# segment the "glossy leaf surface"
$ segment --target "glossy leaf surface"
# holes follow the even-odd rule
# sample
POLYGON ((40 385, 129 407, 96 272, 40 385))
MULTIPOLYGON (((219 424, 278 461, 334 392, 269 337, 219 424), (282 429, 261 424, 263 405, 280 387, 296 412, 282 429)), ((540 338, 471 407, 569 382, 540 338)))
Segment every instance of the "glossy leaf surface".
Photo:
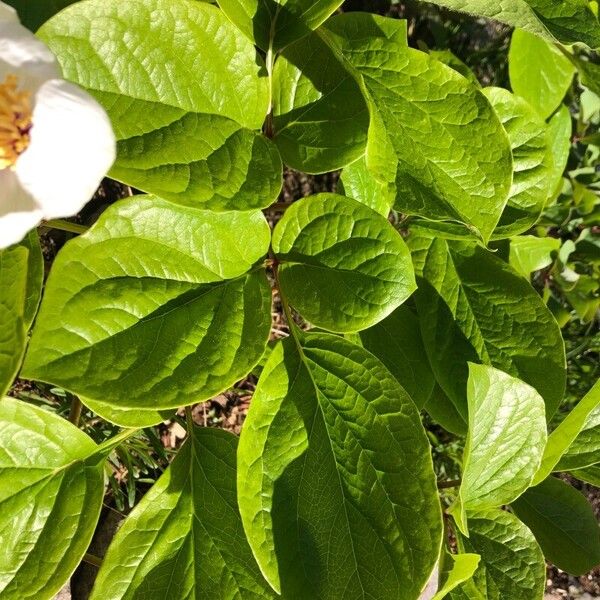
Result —
POLYGON ((553 0, 487 0, 435 0, 436 4, 455 10, 500 21, 514 27, 519 27, 550 41, 559 41, 566 44, 577 42, 582 42, 593 48, 600 48, 600 25, 587 0, 562 0, 558 2, 553 0))
POLYGON ((371 121, 366 156, 367 167, 382 181, 396 186, 396 208, 402 212, 436 220, 459 222, 484 239, 488 240, 505 205, 511 181, 511 159, 509 143, 496 115, 477 87, 451 68, 422 52, 409 48, 406 41, 406 22, 359 13, 349 13, 329 19, 323 34, 354 68, 367 93, 371 112, 371 121))
POLYGON ((274 140, 286 164, 301 171, 311 173, 321 173, 341 168, 354 161, 364 154, 369 123, 369 115, 366 101, 356 80, 317 32, 287 47, 276 60, 273 77, 273 120, 274 140))
POLYGON ((252 267, 267 253, 270 229, 259 211, 216 213, 185 208, 151 197, 139 197, 113 204, 90 231, 69 243, 55 260, 23 370, 30 378, 48 381, 88 398, 122 408, 162 409, 176 407, 213 396, 248 373, 264 352, 270 327, 271 294, 264 271, 252 267))
POLYGON ((0 596, 7 600, 51 600, 78 565, 86 551, 97 523, 104 493, 103 458, 90 438, 66 420, 52 413, 10 398, 0 399, 0 534, 0 566, 0 596))
POLYGON ((461 529, 466 532, 465 512, 494 508, 508 504, 522 494, 530 485, 539 468, 547 439, 544 402, 540 395, 531 387, 519 380, 491 367, 470 363, 467 393, 469 416, 469 427, 463 462, 463 472, 458 502, 451 508, 461 529))
POLYGON ((474 244, 412 235, 409 239, 416 273, 420 276, 418 292, 415 296, 425 348, 437 380, 466 422, 467 412, 465 397, 467 377, 467 361, 486 363, 521 379, 536 389, 545 400, 547 418, 552 415, 562 400, 566 376, 564 346, 559 327, 545 304, 528 282, 492 253, 474 244))
POLYGON ((600 528, 591 507, 583 495, 567 483, 551 476, 540 484, 528 490, 511 505, 518 517, 532 530, 544 553, 545 557, 559 568, 573 575, 583 575, 600 563, 600 528))
POLYGON ((476 554, 470 554, 446 554, 444 560, 446 564, 447 571, 444 575, 444 581, 443 585, 436 593, 431 600, 441 600, 447 597, 450 592, 464 582, 471 578, 475 572, 480 561, 480 556, 476 554))
POLYGON ((541 600, 544 593, 546 574, 544 557, 531 531, 512 514, 497 509, 474 513, 469 519, 470 538, 458 534, 457 542, 461 552, 473 552, 482 556, 479 565, 472 579, 450 594, 451 600, 537 600, 541 600))
POLYGON ((533 34, 521 29, 516 29, 512 36, 509 54, 509 73, 511 87, 514 93, 527 101, 531 107, 537 111, 544 120, 551 116, 561 103, 572 82, 575 71, 573 64, 556 46, 533 34))
POLYGON ((35 316, 40 297, 43 274, 43 263, 37 233, 33 230, 21 243, 0 251, 0 399, 8 391, 20 367, 25 348, 27 332, 35 316))
POLYGON ((508 200, 493 236, 495 238, 509 237, 526 231, 538 221, 545 206, 553 196, 558 178, 562 173, 562 168, 556 176, 552 143, 548 126, 542 118, 522 99, 501 88, 485 88, 484 92, 494 108, 505 128, 511 143, 514 170, 513 181, 508 200))
POLYGON ((428 444, 415 405, 382 364, 367 351, 337 336, 311 333, 302 335, 298 346, 291 338, 276 346, 264 369, 243 428, 238 453, 238 498, 245 531, 264 575, 284 597, 329 600, 366 596, 380 600, 395 596, 416 600, 428 579, 439 554, 441 537, 440 509, 428 444))
POLYGON ((257 132, 266 117, 269 102, 266 71, 254 48, 216 7, 204 2, 157 0, 122 2, 118 0, 93 0, 73 5, 55 17, 40 30, 40 35, 59 59, 65 76, 88 90, 108 111, 118 142, 118 156, 111 175, 145 191, 185 204, 218 210, 247 209, 267 206, 275 200, 281 187, 281 161, 273 144, 257 132))
POLYGON ((418 408, 422 408, 432 394, 435 383, 434 377, 428 363, 428 359, 424 349, 417 317, 409 308, 403 305, 398 308, 386 318, 374 326, 359 333, 360 340, 364 348, 381 360, 414 401, 418 408))
POLYGON ((539 237, 527 235, 528 236, 515 236, 510 239, 509 262, 510 266, 526 278, 529 279, 532 272, 539 270, 548 266, 553 262, 553 253, 557 253, 560 248, 561 243, 560 239, 549 237, 539 237))
POLYGON ((292 204, 274 229, 272 243, 273 251, 280 262, 279 277, 282 292, 293 306, 307 319, 315 325, 337 332, 352 332, 371 326, 384 318, 409 297, 416 287, 408 249, 401 236, 384 217, 360 203, 336 194, 319 194, 292 204))
POLYGON ((220 0, 219 5, 232 22, 236 24, 242 32, 264 50, 280 50, 292 42, 307 35, 327 19, 341 5, 341 0, 220 0))
POLYGON ((98 600, 109 598, 115 600, 141 598, 148 600, 230 599, 245 598, 256 600, 275 597, 262 577, 244 535, 236 502, 236 456, 237 438, 225 431, 209 428, 194 428, 190 438, 185 443, 168 469, 144 497, 120 528, 104 559, 91 598, 98 600))
MULTIPOLYGON (((587 398, 590 402, 595 402, 595 408, 590 412, 583 425, 580 432, 563 455, 560 460, 557 466, 557 470, 567 470, 578 469, 594 465, 600 463, 600 402, 598 384, 596 384, 593 390, 580 401, 581 405, 587 398), (594 395, 590 397, 593 391, 594 395)), ((568 416, 576 412, 577 406, 568 416)))
POLYGON ((395 200, 395 193, 394 186, 386 184, 376 179, 369 170, 364 157, 345 167, 339 180, 338 189, 339 193, 356 200, 368 206, 385 217, 388 216, 395 200))
POLYGON ((571 411, 550 435, 539 472, 536 474, 535 483, 539 483, 548 477, 553 470, 567 470, 583 468, 600 462, 600 381, 598 381, 571 411))

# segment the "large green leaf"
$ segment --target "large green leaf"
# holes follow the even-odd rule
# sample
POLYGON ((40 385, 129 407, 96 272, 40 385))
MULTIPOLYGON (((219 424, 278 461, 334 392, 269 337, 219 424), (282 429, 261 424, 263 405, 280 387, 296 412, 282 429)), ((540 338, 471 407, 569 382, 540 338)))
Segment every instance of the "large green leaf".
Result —
POLYGON ((9 398, 0 399, 0 541, 0 597, 7 600, 44 600, 53 598, 80 562, 89 544, 99 516, 104 492, 103 455, 89 437, 67 421, 52 413, 9 398))
POLYGON ((216 210, 247 209, 268 206, 277 196, 281 186, 281 160, 274 145, 259 133, 268 110, 269 98, 265 67, 251 43, 242 37, 221 11, 207 3, 184 0, 139 0, 133 3, 114 0, 90 0, 71 6, 44 25, 38 33, 60 60, 65 77, 81 85, 96 97, 109 114, 118 140, 116 161, 111 172, 112 176, 136 187, 174 201, 216 210))
POLYGON ((561 569, 573 575, 582 575, 600 564, 600 528, 590 505, 582 494, 568 484, 554 477, 550 477, 543 482, 527 491, 511 505, 516 514, 533 532, 543 551, 546 558, 561 569))
POLYGON ((586 467, 600 462, 600 381, 598 381, 571 411, 554 431, 550 434, 540 469, 536 475, 534 483, 539 483, 548 477, 553 470, 568 470, 586 467))
POLYGON ((376 179, 367 167, 364 156, 344 169, 338 182, 338 192, 346 196, 354 199, 366 205, 386 217, 388 216, 395 200, 395 193, 394 186, 386 184, 376 179))
POLYGON ((114 600, 143 598, 147 600, 181 600, 196 599, 232 600, 238 598, 259 600, 275 597, 260 573, 244 535, 236 501, 236 456, 237 438, 223 430, 195 428, 170 466, 128 517, 114 539, 103 561, 91 598, 98 600, 114 600))
POLYGON ((187 208, 151 197, 137 197, 114 204, 87 233, 68 243, 55 260, 23 369, 26 377, 51 382, 82 396, 121 408, 165 409, 209 398, 248 373, 264 352, 270 328, 271 294, 264 271, 254 265, 268 252, 269 228, 260 211, 214 213, 187 208))
POLYGON ((441 6, 454 10, 501 21, 511 26, 518 27, 535 34, 549 41, 559 41, 566 44, 577 42, 582 42, 593 48, 600 48, 600 25, 597 18, 592 11, 588 0, 441 0, 426 0, 432 1, 441 6))
MULTIPOLYGON (((558 470, 568 470, 584 468, 590 466, 600 463, 600 390, 598 382, 591 391, 579 402, 580 406, 586 399, 591 403, 595 403, 595 408, 590 412, 579 433, 561 458, 556 468, 558 470)), ((578 405, 573 411, 577 411, 578 405)))
POLYGON ((479 89, 454 70, 426 54, 406 46, 406 22, 360 13, 349 13, 331 18, 321 33, 353 67, 367 94, 371 116, 366 162, 377 178, 396 187, 396 208, 403 212, 435 220, 458 222, 485 240, 489 239, 506 203, 512 177, 512 165, 509 141, 495 113, 479 89))
POLYGON ((0 399, 7 392, 19 370, 25 347, 27 333, 35 315, 39 301, 43 276, 43 262, 37 234, 34 230, 21 243, 0 251, 0 399))
POLYGON ((509 72, 511 88, 515 94, 523 98, 545 119, 552 115, 561 103, 572 82, 575 73, 575 69, 572 63, 556 46, 533 34, 521 29, 516 29, 512 36, 509 54, 509 72))
POLYGON ((538 221, 545 206, 553 196, 558 178, 562 173, 562 165, 557 177, 555 169, 553 148, 549 128, 545 122, 529 105, 526 101, 501 88, 485 88, 484 92, 494 108, 505 128, 511 143, 514 173, 512 186, 509 195, 508 201, 493 235, 494 239, 509 237, 528 230, 538 221))
POLYGON ((450 594, 451 600, 541 600, 544 593, 546 575, 544 557, 531 531, 513 515, 507 512, 495 509, 473 514, 469 520, 471 535, 467 538, 457 533, 457 543, 461 552, 477 553, 482 557, 472 580, 460 586, 457 591, 450 594))
POLYGON ((368 107, 358 83, 317 32, 287 47, 276 61, 273 77, 273 126, 274 140, 285 162, 293 168, 310 173, 321 173, 341 168, 354 161, 364 154, 369 123, 368 107))
POLYGON ((529 487, 540 465, 547 438, 544 401, 535 389, 517 379, 489 366, 470 364, 467 394, 469 414, 469 428, 463 460, 463 471, 458 500, 451 509, 461 530, 468 531, 465 513, 499 507, 513 501, 529 487))
POLYGON ((468 374, 467 361, 488 364, 521 379, 536 389, 545 400, 547 417, 551 417, 562 400, 566 378, 566 365, 564 345, 559 327, 545 304, 528 282, 492 253, 477 245, 422 236, 410 235, 409 240, 416 272, 420 275, 418 292, 415 296, 425 347, 437 380, 466 422, 467 416, 466 397, 465 393, 468 374))
POLYGON ((82 402, 95 413, 103 419, 119 426, 126 427, 143 428, 159 424, 171 418, 175 412, 175 409, 159 410, 146 410, 138 408, 133 409, 121 408, 113 404, 87 398, 81 398, 82 402))
POLYGON ((454 589, 472 577, 475 572, 480 561, 480 556, 476 554, 446 554, 444 560, 445 571, 442 575, 444 583, 431 600, 443 600, 454 589))
POLYGON ((414 313, 404 305, 398 308, 386 318, 374 326, 360 332, 360 341, 364 347, 376 356, 389 370, 409 394, 418 408, 422 408, 432 394, 435 382, 422 342, 418 319, 414 313))
POLYGON ((279 277, 281 291, 303 316, 316 325, 332 331, 351 332, 369 327, 384 318, 409 297, 416 287, 409 252, 402 238, 385 218, 359 202, 334 194, 319 194, 294 203, 287 210, 273 232, 272 247, 279 263, 279 277))
POLYGON ((280 50, 289 44, 307 35, 327 19, 341 4, 343 0, 219 0, 219 5, 224 12, 239 28, 248 38, 252 40, 261 48, 266 51, 280 50))
POLYGON ((546 267, 553 263, 553 259, 552 254, 559 251, 561 244, 561 240, 556 238, 548 237, 539 237, 529 235, 525 236, 516 236, 510 239, 509 262, 510 266, 526 278, 529 279, 532 272, 546 267))
POLYGON ((238 499, 245 530, 264 576, 284 598, 310 598, 314 600, 418 598, 438 558, 442 531, 440 509, 429 447, 417 410, 407 394, 374 356, 344 339, 330 334, 298 334, 300 342, 290 338, 276 346, 265 367, 243 428, 238 453, 238 499))
POLYGON ((579 480, 590 484, 596 487, 600 488, 600 464, 596 464, 582 469, 578 469, 570 472, 571 475, 579 480))

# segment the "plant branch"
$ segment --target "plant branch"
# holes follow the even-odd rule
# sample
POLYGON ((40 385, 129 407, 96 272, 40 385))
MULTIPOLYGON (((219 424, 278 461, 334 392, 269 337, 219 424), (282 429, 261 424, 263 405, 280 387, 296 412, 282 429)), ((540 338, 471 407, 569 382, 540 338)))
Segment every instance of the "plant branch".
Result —
POLYGON ((99 568, 101 567, 102 563, 102 559, 96 556, 86 552, 83 557, 83 561, 87 563, 95 566, 99 568))
POLYGON ((71 423, 78 427, 82 410, 82 404, 80 400, 77 396, 73 396, 71 401, 71 405, 69 414, 68 419, 71 423))
POLYGON ((458 487, 461 485, 461 481, 462 480, 458 479, 456 480, 438 481, 437 483, 437 487, 439 490, 444 489, 446 489, 458 487))

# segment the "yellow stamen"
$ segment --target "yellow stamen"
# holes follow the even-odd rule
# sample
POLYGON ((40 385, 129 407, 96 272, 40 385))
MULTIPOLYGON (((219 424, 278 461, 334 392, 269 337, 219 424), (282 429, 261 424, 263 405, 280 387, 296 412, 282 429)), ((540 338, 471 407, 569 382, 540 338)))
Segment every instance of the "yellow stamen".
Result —
POLYGON ((0 85, 0 170, 14 166, 19 156, 28 147, 30 140, 30 132, 32 124, 31 96, 30 92, 18 90, 18 77, 10 73, 0 85))

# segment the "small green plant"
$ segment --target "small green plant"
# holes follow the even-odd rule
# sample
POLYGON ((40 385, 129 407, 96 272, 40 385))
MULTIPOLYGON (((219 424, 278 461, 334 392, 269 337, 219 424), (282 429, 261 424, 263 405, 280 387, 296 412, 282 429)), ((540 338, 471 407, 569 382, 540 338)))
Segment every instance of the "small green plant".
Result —
MULTIPOLYGON (((187 439, 165 471, 125 520, 102 562, 92 599, 283 598, 287 600, 418 600, 435 570, 438 578, 435 599, 542 600, 546 558, 571 574, 584 574, 600 562, 600 531, 584 496, 552 474, 563 471, 594 481, 600 466, 600 383, 596 383, 549 434, 547 425, 564 401, 567 372, 561 313, 589 324, 598 310, 598 246, 591 221, 598 208, 597 123, 590 106, 600 87, 600 70, 591 51, 600 47, 597 4, 586 0, 485 2, 445 1, 437 4, 515 25, 509 56, 510 90, 481 86, 466 66, 448 52, 425 52, 408 46, 406 21, 364 13, 335 14, 339 0, 221 0, 218 6, 191 0, 89 0, 45 4, 14 1, 22 18, 56 56, 65 79, 83 88, 107 113, 116 137, 116 159, 107 175, 144 192, 108 207, 94 225, 61 248, 42 290, 42 260, 36 230, 0 253, 0 395, 5 396, 16 376, 57 386, 114 427, 102 438, 33 402, 6 397, 0 403, 0 599, 52 598, 83 558, 100 515, 107 464, 124 464, 133 474, 157 467, 139 433, 186 408, 187 439), (260 362, 262 369, 240 437, 194 424, 190 406, 209 400, 248 375, 260 362), (290 203, 271 228, 284 165, 313 175, 342 169, 339 189, 290 203), (290 335, 269 347, 274 292, 280 300, 290 335), (567 166, 575 134, 575 150, 588 157, 584 173, 567 166), (565 209, 582 215, 576 231, 565 231, 565 209), (423 419, 437 424, 439 434, 425 431, 423 419)), ((112 480, 123 507, 136 501, 133 483, 124 491, 112 480)), ((3 169, 18 174, 28 148, 3 169)), ((0 40, 0 67, 12 67, 0 40)), ((12 217, 20 210, 3 187, 12 217)))

